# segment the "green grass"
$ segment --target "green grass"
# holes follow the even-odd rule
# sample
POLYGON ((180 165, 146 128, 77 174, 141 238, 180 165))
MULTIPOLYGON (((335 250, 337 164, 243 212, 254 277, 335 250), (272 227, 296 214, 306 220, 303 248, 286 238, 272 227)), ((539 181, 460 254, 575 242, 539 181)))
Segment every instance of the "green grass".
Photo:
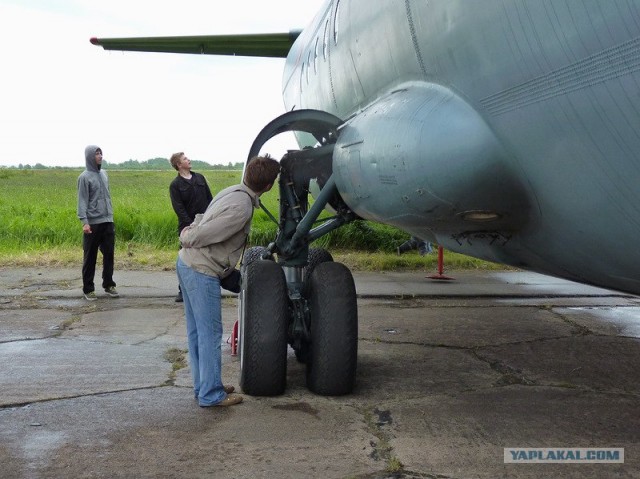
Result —
MULTIPOLYGON (((0 169, 0 266, 65 265, 78 265, 82 259, 82 227, 76 215, 77 194, 76 187, 79 169, 15 170, 0 169)), ((116 267, 164 269, 173 268, 179 244, 177 236, 177 218, 171 206, 168 188, 176 173, 172 171, 140 171, 108 170, 114 212, 114 220, 116 227, 116 267)), ((422 257, 413 252, 398 257, 395 253, 397 245, 408 239, 409 235, 393 227, 362 221, 358 221, 342 227, 315 242, 313 246, 329 248, 335 258, 355 269, 366 270, 412 269, 429 271, 435 269, 436 259, 434 254, 422 257)), ((277 227, 262 210, 256 210, 248 245, 266 245, 275 239, 277 227)), ((222 189, 240 181, 241 171, 203 171, 214 195, 222 189)), ((445 263, 449 269, 467 268, 497 269, 502 267, 445 251, 445 263)), ((262 196, 262 202, 275 217, 279 209, 277 188, 262 196)))

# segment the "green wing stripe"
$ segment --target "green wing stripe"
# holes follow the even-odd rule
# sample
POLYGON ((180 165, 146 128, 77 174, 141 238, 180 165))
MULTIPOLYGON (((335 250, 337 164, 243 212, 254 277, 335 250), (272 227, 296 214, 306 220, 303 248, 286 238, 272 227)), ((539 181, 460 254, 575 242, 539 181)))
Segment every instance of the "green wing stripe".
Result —
POLYGON ((122 38, 91 38, 91 43, 102 47, 106 50, 197 54, 245 56, 285 58, 294 42, 299 35, 301 31, 292 31, 288 33, 231 35, 191 36, 122 38))

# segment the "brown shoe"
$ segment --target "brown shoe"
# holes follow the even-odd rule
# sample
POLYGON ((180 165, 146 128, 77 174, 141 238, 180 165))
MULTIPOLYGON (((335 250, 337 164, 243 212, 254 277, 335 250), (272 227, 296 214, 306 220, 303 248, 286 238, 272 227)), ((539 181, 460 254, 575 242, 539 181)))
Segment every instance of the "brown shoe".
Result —
MULTIPOLYGON (((235 391, 235 387, 233 386, 223 386, 225 393, 230 394, 234 392, 235 391)), ((194 394, 194 398, 197 402, 198 400, 198 396, 194 394)))
POLYGON ((235 405, 240 403, 243 401, 243 397, 239 395, 235 394, 229 394, 225 399, 218 403, 213 405, 214 406, 221 406, 223 407, 235 405))

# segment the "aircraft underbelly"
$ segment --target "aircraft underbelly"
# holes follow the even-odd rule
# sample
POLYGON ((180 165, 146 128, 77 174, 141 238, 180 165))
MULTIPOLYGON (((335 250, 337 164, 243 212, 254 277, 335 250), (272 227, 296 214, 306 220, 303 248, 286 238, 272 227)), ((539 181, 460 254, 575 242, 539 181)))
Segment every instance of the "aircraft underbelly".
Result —
POLYGON ((537 211, 523 232, 527 238, 528 247, 551 259, 550 268, 572 271, 573 276, 584 281, 602 277, 602 270, 611 277, 609 285, 622 288, 621 283, 635 282, 639 291, 640 250, 633 245, 640 234, 640 187, 640 103, 637 93, 640 75, 633 73, 625 77, 594 85, 539 102, 491 116, 490 121, 499 136, 506 138, 536 198, 537 211), (566 255, 567 248, 571 248, 572 254, 566 255))

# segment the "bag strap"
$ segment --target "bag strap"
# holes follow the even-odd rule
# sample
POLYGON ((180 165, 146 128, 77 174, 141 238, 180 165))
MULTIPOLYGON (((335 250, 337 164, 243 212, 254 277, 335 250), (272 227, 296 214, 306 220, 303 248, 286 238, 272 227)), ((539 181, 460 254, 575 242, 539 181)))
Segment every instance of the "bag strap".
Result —
MULTIPOLYGON (((241 267, 243 265, 244 255, 248 241, 249 234, 247 234, 243 247, 240 259, 240 263, 241 267)), ((254 214, 254 210, 253 199, 249 193, 245 190, 243 189, 239 189, 241 190, 233 190, 236 191, 242 191, 248 195, 250 199, 251 203, 251 222, 254 214)))

